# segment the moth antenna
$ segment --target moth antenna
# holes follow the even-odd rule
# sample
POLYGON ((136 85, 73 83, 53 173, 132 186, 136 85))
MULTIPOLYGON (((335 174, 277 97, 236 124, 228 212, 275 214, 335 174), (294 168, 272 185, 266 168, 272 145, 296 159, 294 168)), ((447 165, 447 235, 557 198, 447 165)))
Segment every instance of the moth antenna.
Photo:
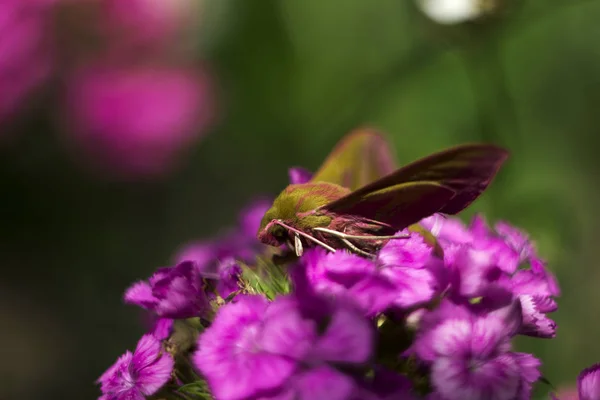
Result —
POLYGON ((339 238, 347 239, 370 240, 376 240, 397 239, 405 239, 410 238, 410 234, 395 235, 377 236, 349 235, 339 231, 333 230, 326 228, 317 227, 312 229, 330 234, 339 238))
POLYGON ((351 250, 357 253, 370 258, 374 258, 374 255, 363 250, 359 248, 353 244, 348 240, 345 238, 340 238, 342 242, 346 244, 351 250))
POLYGON ((295 234, 294 239, 294 246, 295 252, 297 257, 301 257, 303 254, 303 247, 302 243, 298 234, 295 234))
POLYGON ((310 235, 303 232, 284 223, 283 221, 279 220, 275 220, 272 222, 283 227, 293 232, 297 235, 299 235, 305 237, 306 239, 311 241, 323 247, 333 253, 337 252, 334 248, 319 240, 315 238, 310 235))

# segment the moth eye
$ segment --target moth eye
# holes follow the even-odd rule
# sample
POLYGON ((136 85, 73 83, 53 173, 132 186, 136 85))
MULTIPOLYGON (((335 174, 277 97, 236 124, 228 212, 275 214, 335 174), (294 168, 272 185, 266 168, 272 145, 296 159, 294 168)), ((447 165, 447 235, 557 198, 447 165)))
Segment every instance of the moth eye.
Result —
POLYGON ((285 229, 278 225, 277 225, 273 227, 271 232, 274 237, 279 238, 284 238, 285 236, 285 229))

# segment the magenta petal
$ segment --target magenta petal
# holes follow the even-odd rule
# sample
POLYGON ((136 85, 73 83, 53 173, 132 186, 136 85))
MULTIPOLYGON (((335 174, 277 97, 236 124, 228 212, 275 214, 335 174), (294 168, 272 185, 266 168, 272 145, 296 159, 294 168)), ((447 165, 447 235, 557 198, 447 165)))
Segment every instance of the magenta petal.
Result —
POLYGON ((537 381, 541 376, 539 369, 541 365, 541 361, 532 355, 527 353, 513 353, 515 358, 521 367, 522 375, 526 381, 532 383, 537 381))
POLYGON ((156 362, 147 368, 139 371, 137 381, 140 388, 140 392, 147 396, 154 394, 171 379, 171 375, 174 367, 174 360, 168 353, 164 353, 156 362))
POLYGON ((317 335, 317 327, 314 321, 308 319, 304 319, 300 313, 295 300, 291 298, 279 298, 270 305, 265 315, 265 319, 262 337, 259 340, 261 346, 266 352, 292 358, 298 360, 303 359, 310 350, 317 335))
POLYGON ((536 257, 535 247, 531 243, 527 234, 520 230, 503 221, 499 221, 495 226, 495 230, 515 252, 519 256, 519 261, 523 261, 531 257, 536 257))
POLYGON ((375 275, 362 280, 350 288, 347 293, 350 298, 363 310, 365 315, 372 317, 386 310, 393 304, 397 297, 398 292, 398 288, 388 279, 383 276, 375 275))
POLYGON ((130 287, 125 293, 124 300, 126 303, 138 305, 144 308, 149 309, 153 308, 156 304, 158 300, 153 296, 152 289, 148 283, 144 282, 137 282, 130 287))
POLYGON ((101 375, 101 377, 96 381, 101 384, 101 389, 104 394, 122 390, 123 384, 123 376, 127 377, 127 380, 132 381, 129 372, 129 368, 133 355, 131 352, 127 351, 120 357, 117 360, 110 368, 101 375))
POLYGON ((454 218, 449 218, 439 214, 434 214, 433 216, 423 219, 420 223, 427 229, 437 238, 442 240, 442 242, 450 242, 458 244, 467 243, 471 243, 473 239, 473 234, 464 224, 460 219, 454 218))
POLYGON ((530 259, 531 269, 534 273, 544 276, 547 286, 548 290, 552 296, 560 296, 560 288, 557 280, 553 273, 547 269, 544 261, 537 257, 535 257, 530 259))
POLYGON ((578 382, 579 400, 596 400, 600 399, 600 364, 596 364, 592 366, 583 370, 580 374, 578 378, 578 382))
POLYGON ((531 269, 529 270, 520 270, 515 273, 512 278, 511 281, 513 288, 513 292, 516 294, 524 294, 542 296, 553 296, 553 291, 546 276, 531 269))
POLYGON ((553 338, 556 334, 556 323, 551 319, 547 317, 544 310, 550 310, 554 311, 552 305, 555 304, 554 300, 548 297, 542 297, 526 295, 521 295, 519 298, 523 312, 523 324, 519 333, 529 336, 547 338, 553 338))
POLYGON ((217 399, 228 400, 239 400, 251 398, 256 394, 265 391, 269 391, 280 387, 288 378, 292 374, 296 367, 294 362, 281 357, 267 354, 256 354, 250 356, 244 360, 240 360, 239 363, 229 363, 222 366, 217 375, 213 372, 207 376, 212 393, 217 399))
POLYGON ((350 377, 330 367, 324 366, 320 366, 294 377, 294 385, 296 388, 297 395, 294 399, 301 400, 348 400, 355 389, 355 383, 350 377))
POLYGON ((173 319, 165 318, 160 318, 155 322, 152 333, 157 340, 165 340, 170 336, 174 321, 173 319))
MULTIPOLYGON (((421 268, 425 266, 433 251, 432 246, 425 242, 421 234, 411 233, 409 239, 390 240, 381 250, 378 255, 378 261, 382 264, 387 266, 421 268)), ((409 234, 408 230, 397 232, 398 235, 405 234, 409 234)))
POLYGON ((144 368, 148 366, 157 360, 161 351, 161 346, 160 341, 153 336, 146 333, 139 341, 136 348, 132 362, 132 365, 135 370, 139 370, 144 368))
POLYGON ((426 269, 400 268, 387 268, 382 271, 382 275, 387 277, 396 287, 396 291, 394 299, 394 304, 399 307, 404 308, 408 308, 432 300, 437 291, 437 282, 430 270, 426 269))
POLYGON ((526 353, 512 353, 514 358, 520 367, 523 380, 521 391, 521 399, 527 399, 531 398, 531 393, 533 385, 541 376, 539 369, 541 365, 541 361, 530 354, 526 353))
POLYGON ((112 393, 104 395, 98 399, 100 400, 147 400, 146 396, 140 392, 136 387, 132 387, 127 389, 126 389, 117 393, 112 393))
POLYGON ((437 326, 433 331, 430 338, 432 347, 435 353, 440 356, 448 356, 459 357, 470 353, 470 342, 473 331, 472 323, 468 320, 462 319, 449 319, 437 326))
POLYGON ((311 180, 313 174, 309 171, 303 168, 299 167, 293 167, 288 170, 288 175, 290 184, 300 184, 305 183, 311 180))
POLYGON ((209 306, 208 299, 203 287, 197 264, 191 261, 185 261, 171 268, 160 268, 146 283, 142 282, 134 284, 125 294, 125 302, 132 302, 153 311, 160 317, 179 319, 197 316, 208 310, 209 306))
POLYGON ((163 298, 157 305, 155 310, 158 315, 173 318, 178 318, 193 317, 206 311, 209 307, 208 298, 204 292, 197 283, 195 277, 183 276, 172 278, 168 287, 168 291, 163 298))
POLYGON ((439 358, 434 364, 432 370, 432 377, 433 385, 442 398, 449 400, 482 399, 517 399, 521 383, 518 365, 509 353, 485 362, 480 362, 473 368, 464 359, 439 358), (490 394, 497 394, 491 398, 490 394))
POLYGON ((115 400, 144 399, 146 395, 154 394, 171 379, 171 375, 174 365, 174 361, 168 353, 162 351, 160 342, 152 335, 148 334, 141 338, 134 353, 127 352, 107 371, 100 377, 101 389, 106 399, 115 400))
POLYGON ((506 305, 489 312, 484 318, 498 318, 501 320, 502 330, 502 334, 508 338, 514 336, 521 329, 523 318, 523 313, 520 300, 519 302, 513 297, 510 302, 506 305))
POLYGON ((466 297, 476 297, 484 295, 490 282, 489 276, 493 274, 495 269, 494 260, 491 253, 469 247, 463 247, 456 253, 454 263, 460 274, 460 283, 459 290, 460 294, 466 297))
POLYGON ((326 255, 320 259, 318 264, 314 263, 317 268, 323 268, 326 277, 346 287, 349 287, 361 280, 372 275, 376 271, 376 266, 372 261, 346 251, 338 251, 335 253, 326 255), (320 264, 323 266, 318 266, 320 264))
POLYGON ((471 342, 470 346, 473 357, 482 359, 491 358, 498 349, 507 346, 510 337, 506 335, 506 328, 503 319, 490 315, 480 318, 479 318, 473 323, 470 341, 471 342))
POLYGON ((372 353, 373 345, 373 332, 368 320, 354 310, 341 308, 335 312, 323 336, 319 339, 313 351, 314 357, 331 362, 363 363, 367 361, 372 353))
POLYGON ((248 296, 238 296, 237 302, 226 304, 220 308, 211 326, 198 337, 198 349, 192 357, 193 362, 206 379, 215 397, 224 400, 239 400, 252 397, 263 391, 274 390, 281 386, 295 370, 296 362, 290 358, 275 354, 269 354, 262 349, 260 340, 264 326, 264 318, 270 303, 262 296, 248 296))

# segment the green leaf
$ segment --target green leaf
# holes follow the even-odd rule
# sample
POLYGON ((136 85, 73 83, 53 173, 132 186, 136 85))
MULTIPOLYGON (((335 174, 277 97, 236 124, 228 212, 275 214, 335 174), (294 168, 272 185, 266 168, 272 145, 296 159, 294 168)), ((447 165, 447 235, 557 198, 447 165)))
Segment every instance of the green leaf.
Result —
POLYGON ((186 395, 190 396, 194 399, 201 399, 212 400, 213 398, 209 391, 208 386, 205 381, 197 381, 181 386, 177 391, 186 395))

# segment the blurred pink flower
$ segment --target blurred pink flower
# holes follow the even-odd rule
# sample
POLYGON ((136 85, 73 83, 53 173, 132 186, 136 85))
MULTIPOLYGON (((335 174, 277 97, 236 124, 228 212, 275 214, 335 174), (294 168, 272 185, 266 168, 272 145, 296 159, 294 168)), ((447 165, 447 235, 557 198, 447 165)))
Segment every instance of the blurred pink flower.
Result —
POLYGON ((105 29, 122 36, 121 40, 138 44, 155 46, 161 44, 173 44, 177 34, 192 26, 200 12, 201 0, 100 0, 105 13, 106 23, 105 29))
POLYGON ((182 68, 158 67, 154 68, 148 67, 123 68, 106 66, 92 66, 78 71, 71 76, 67 92, 67 111, 70 137, 78 147, 78 153, 88 160, 114 172, 134 177, 159 175, 169 171, 182 151, 193 144, 202 135, 211 119, 212 109, 210 82, 207 74, 182 68))
POLYGON ((47 78, 51 70, 52 56, 49 29, 50 29, 49 8, 53 2, 49 0, 2 0, 0 6, 0 123, 15 112, 16 112, 30 93, 34 89, 47 78))

